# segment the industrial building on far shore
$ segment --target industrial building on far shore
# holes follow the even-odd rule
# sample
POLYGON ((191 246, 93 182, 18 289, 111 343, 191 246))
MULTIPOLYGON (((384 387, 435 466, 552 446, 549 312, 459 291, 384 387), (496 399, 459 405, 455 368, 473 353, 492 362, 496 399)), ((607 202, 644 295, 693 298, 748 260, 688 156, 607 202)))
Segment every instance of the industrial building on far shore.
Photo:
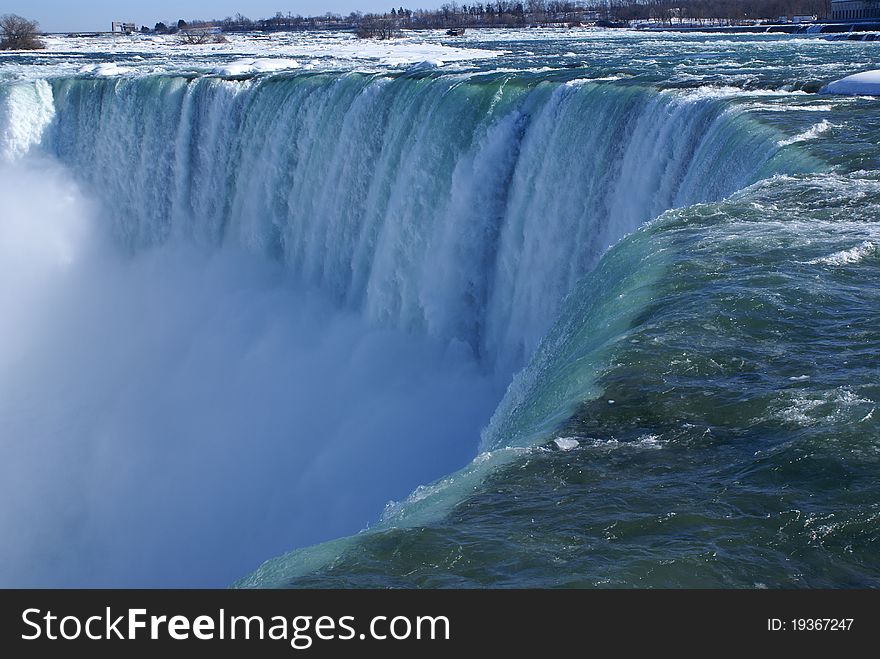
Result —
POLYGON ((831 5, 831 19, 837 21, 868 19, 880 19, 880 0, 832 0, 831 5))

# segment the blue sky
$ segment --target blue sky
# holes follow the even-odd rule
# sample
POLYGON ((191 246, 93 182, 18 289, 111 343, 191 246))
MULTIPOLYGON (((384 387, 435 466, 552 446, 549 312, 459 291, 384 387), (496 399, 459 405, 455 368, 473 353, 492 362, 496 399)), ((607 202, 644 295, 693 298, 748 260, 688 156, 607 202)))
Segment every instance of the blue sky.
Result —
POLYGON ((76 3, 65 0, 3 0, 1 13, 14 13, 39 22, 42 30, 51 32, 62 31, 108 30, 112 21, 116 20, 152 26, 158 21, 176 21, 180 18, 189 19, 197 18, 206 19, 230 16, 239 12, 254 19, 271 16, 278 12, 308 15, 324 14, 328 11, 346 14, 352 10, 369 11, 388 11, 392 6, 425 7, 443 4, 442 0, 413 3, 392 2, 388 0, 158 0, 138 3, 124 3, 107 0, 84 0, 76 3))

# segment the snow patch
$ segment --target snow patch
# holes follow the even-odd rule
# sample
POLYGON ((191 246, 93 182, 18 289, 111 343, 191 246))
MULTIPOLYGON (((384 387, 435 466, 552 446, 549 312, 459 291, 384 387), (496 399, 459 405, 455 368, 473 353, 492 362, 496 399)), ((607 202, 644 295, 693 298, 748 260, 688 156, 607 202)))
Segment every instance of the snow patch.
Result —
POLYGON ((401 67, 411 67, 426 61, 445 68, 451 65, 467 66, 474 62, 501 57, 510 51, 453 46, 445 44, 445 31, 422 32, 390 41, 363 40, 350 33, 324 33, 310 32, 274 33, 269 37, 231 33, 226 35, 228 42, 216 44, 182 44, 175 36, 135 35, 128 37, 101 35, 74 37, 52 35, 46 37, 47 50, 40 51, 40 57, 52 63, 47 65, 21 67, 24 73, 38 77, 49 75, 67 75, 78 70, 79 62, 73 67, 73 58, 104 58, 112 54, 118 64, 95 71, 102 63, 94 62, 81 74, 112 75, 126 72, 118 65, 123 64, 137 74, 175 73, 183 70, 214 75, 248 75, 295 68, 353 69, 370 71, 401 67))
POLYGON ((828 84, 820 90, 820 93, 850 95, 865 95, 869 96, 880 95, 880 70, 873 70, 854 74, 828 84))
POLYGON ((119 75, 132 72, 133 69, 126 67, 122 67, 115 63, 101 63, 99 64, 94 64, 86 65, 80 68, 79 72, 83 74, 93 74, 97 76, 108 76, 119 75))
POLYGON ((229 76, 248 75, 300 68, 301 65, 297 61, 292 59, 270 58, 257 58, 253 59, 243 58, 214 68, 213 73, 220 75, 229 76))

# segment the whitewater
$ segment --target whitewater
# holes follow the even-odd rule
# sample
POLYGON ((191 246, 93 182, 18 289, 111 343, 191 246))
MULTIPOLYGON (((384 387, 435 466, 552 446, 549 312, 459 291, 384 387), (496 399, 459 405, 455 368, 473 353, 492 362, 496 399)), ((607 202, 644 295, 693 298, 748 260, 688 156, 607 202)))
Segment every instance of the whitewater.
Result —
POLYGON ((587 30, 470 31, 463 41, 428 32, 387 45, 327 34, 236 36, 226 45, 187 47, 156 38, 52 38, 45 53, 0 55, 0 488, 0 584, 7 586, 639 586, 874 585, 879 513, 871 470, 880 455, 877 428, 876 209, 880 196, 873 99, 818 94, 832 80, 873 67, 876 46, 774 35, 655 35, 587 30))

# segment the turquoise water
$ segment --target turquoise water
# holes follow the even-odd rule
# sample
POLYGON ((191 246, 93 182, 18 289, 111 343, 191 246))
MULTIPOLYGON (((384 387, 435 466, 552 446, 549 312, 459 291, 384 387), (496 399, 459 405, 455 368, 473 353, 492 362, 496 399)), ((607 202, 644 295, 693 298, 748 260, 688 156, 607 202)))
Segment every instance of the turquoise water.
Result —
MULTIPOLYGON (((423 404, 405 430, 410 453, 394 462, 395 480, 364 485, 373 466, 390 462, 374 442, 392 429, 346 428, 358 447, 355 461, 316 451, 327 489, 319 496, 269 489, 290 507, 290 521, 276 511, 258 530, 293 550, 240 577, 275 552, 253 547, 215 574, 246 587, 843 587, 880 585, 880 494, 876 477, 880 451, 880 304, 876 284, 880 269, 880 117, 875 99, 819 95, 824 83, 877 66, 880 44, 760 35, 649 35, 612 31, 472 31, 463 45, 503 55, 433 68, 327 64, 308 70, 230 78, 209 72, 222 54, 199 55, 182 64, 167 54, 88 56, 136 67, 122 76, 58 73, 56 63, 13 56, 16 78, 4 85, 8 153, 36 151, 61 163, 98 206, 97 218, 122 259, 135 259, 185 243, 206 251, 241 250, 364 325, 430 343, 406 352, 414 373, 447 379, 453 366, 463 379, 432 393, 436 402, 481 396, 477 411, 434 414, 423 404), (418 452, 423 433, 435 456, 446 441, 459 471, 418 452), (363 486, 362 509, 349 514, 363 486), (169 71, 141 71, 158 61, 169 71)), ((272 478, 307 483, 310 474, 291 462, 285 478, 283 442, 323 443, 321 422, 300 433, 297 413, 284 418, 282 438, 247 437, 273 463, 272 478)), ((342 416, 361 405, 400 415, 405 379, 371 397, 369 382, 323 415, 342 416)), ((257 495, 227 533, 245 533, 262 515, 257 495)), ((255 395, 278 393, 280 410, 289 384, 266 381, 255 395)), ((244 336, 227 347, 247 352, 250 339, 244 336)), ((222 555, 224 535, 208 536, 222 555)), ((376 363, 399 359, 392 349, 376 363)), ((371 362, 371 378, 386 368, 371 362)))
MULTIPOLYGON (((880 181, 865 174, 853 176, 782 178, 759 184, 725 202, 671 212, 616 247, 606 258, 641 264, 662 249, 665 268, 638 316, 616 337, 598 377, 599 396, 584 402, 554 435, 578 440, 578 447, 563 451, 554 444, 542 445, 491 476, 440 521, 407 529, 389 529, 363 536, 320 569, 290 581, 297 586, 539 587, 834 587, 877 586, 878 503, 876 490, 878 366, 877 289, 869 283, 879 272, 874 221, 880 181)), ((575 360, 565 359, 549 368, 570 368, 575 360)), ((604 273, 587 276, 585 288, 604 273)), ((569 311, 584 319, 575 303, 569 311)))

